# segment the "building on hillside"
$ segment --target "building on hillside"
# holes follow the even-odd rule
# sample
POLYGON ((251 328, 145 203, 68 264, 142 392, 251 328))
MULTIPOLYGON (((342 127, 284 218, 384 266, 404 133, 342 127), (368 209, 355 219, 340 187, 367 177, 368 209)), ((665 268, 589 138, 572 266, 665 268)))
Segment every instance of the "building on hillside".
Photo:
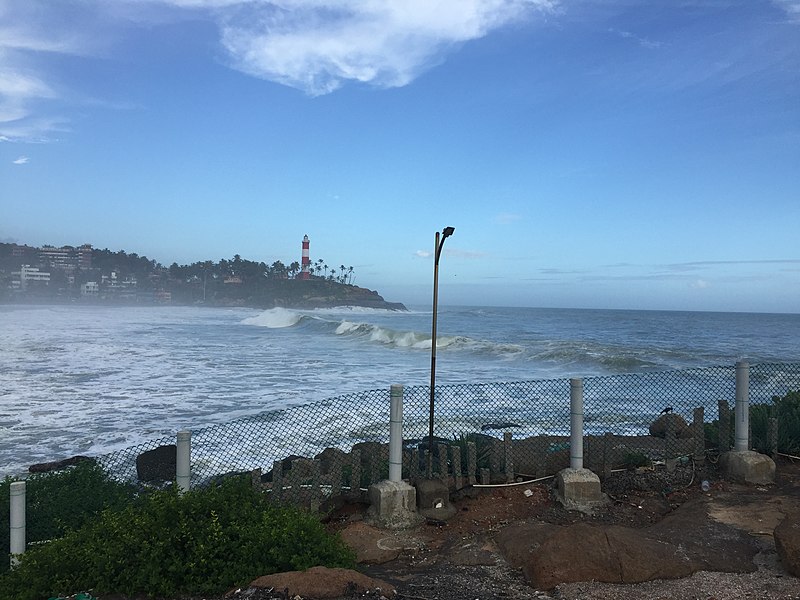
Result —
POLYGON ((85 283, 81 285, 81 296, 97 296, 99 292, 99 284, 95 281, 91 281, 85 283))
POLYGON ((45 285, 49 285, 51 273, 41 271, 36 267, 32 267, 28 265, 22 265, 20 271, 12 272, 12 277, 16 279, 12 279, 12 287, 24 290, 28 288, 31 283, 45 285))
POLYGON ((92 246, 89 244, 85 244, 77 248, 70 246, 65 246, 58 248, 46 245, 40 248, 38 252, 40 262, 48 267, 62 270, 66 272, 71 272, 78 268, 85 269, 90 269, 92 264, 92 246))
POLYGON ((299 279, 304 280, 308 280, 310 277, 310 254, 309 256, 310 241, 308 235, 304 235, 302 242, 301 267, 301 270, 299 274, 299 279))

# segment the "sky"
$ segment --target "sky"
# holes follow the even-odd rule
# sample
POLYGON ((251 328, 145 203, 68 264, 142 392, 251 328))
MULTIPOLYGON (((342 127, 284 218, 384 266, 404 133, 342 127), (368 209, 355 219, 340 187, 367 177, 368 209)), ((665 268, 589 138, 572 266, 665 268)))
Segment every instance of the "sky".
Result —
POLYGON ((299 261, 303 235, 309 235, 311 260, 354 267, 355 283, 410 305, 431 305, 435 232, 452 225, 439 262, 439 304, 800 313, 800 0, 0 0, 0 241, 32 245, 83 245, 139 253, 166 265, 241 257, 266 263, 299 261))

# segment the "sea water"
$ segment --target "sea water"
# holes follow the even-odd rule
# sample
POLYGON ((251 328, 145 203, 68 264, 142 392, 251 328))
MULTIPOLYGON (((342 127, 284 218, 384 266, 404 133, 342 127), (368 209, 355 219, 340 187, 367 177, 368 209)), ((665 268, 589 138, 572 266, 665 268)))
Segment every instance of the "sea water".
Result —
MULTIPOLYGON (((43 306, 0 306, 0 477, 25 470, 30 464, 82 454, 97 455, 168 435, 284 407, 310 403, 352 392, 388 388, 391 384, 422 385, 430 384, 431 308, 400 312, 353 308, 310 310, 184 307, 43 306)), ((633 373, 732 364, 739 360, 782 363, 800 361, 800 315, 476 307, 439 307, 438 319, 436 385, 520 381, 633 373)))

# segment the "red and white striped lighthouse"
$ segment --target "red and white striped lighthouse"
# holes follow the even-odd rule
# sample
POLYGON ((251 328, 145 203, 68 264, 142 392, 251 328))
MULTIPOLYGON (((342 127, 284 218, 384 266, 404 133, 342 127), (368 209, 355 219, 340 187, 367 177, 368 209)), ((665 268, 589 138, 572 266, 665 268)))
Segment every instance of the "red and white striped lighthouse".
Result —
POLYGON ((309 252, 310 242, 308 236, 305 234, 302 243, 302 253, 300 279, 305 280, 310 279, 310 261, 309 252))

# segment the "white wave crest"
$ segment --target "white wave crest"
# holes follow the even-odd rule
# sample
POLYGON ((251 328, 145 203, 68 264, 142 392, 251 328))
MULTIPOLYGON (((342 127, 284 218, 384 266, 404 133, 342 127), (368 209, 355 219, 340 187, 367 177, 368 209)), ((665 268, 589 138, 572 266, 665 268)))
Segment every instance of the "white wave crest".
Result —
POLYGON ((284 328, 294 326, 302 319, 303 315, 280 307, 267 310, 256 316, 247 318, 242 321, 242 324, 271 328, 284 328))

